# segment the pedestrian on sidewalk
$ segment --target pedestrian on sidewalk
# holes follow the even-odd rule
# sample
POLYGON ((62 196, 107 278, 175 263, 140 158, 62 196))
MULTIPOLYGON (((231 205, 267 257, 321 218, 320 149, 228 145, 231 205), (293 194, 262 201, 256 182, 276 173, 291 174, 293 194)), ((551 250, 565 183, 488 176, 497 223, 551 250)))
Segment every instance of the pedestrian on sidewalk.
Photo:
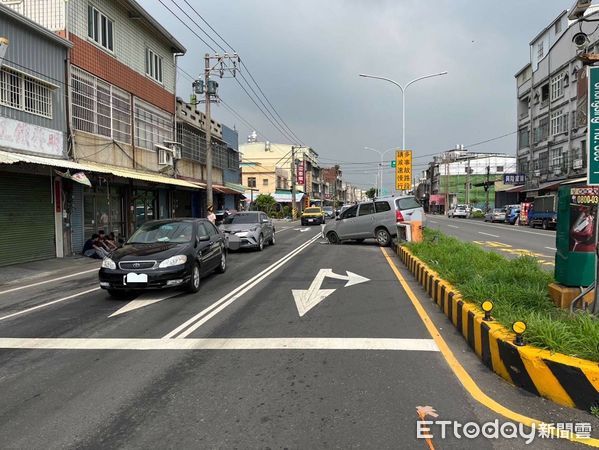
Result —
POLYGON ((207 209, 208 211, 207 219, 212 223, 215 225, 216 223, 216 216, 214 212, 214 209, 212 205, 209 205, 207 209))

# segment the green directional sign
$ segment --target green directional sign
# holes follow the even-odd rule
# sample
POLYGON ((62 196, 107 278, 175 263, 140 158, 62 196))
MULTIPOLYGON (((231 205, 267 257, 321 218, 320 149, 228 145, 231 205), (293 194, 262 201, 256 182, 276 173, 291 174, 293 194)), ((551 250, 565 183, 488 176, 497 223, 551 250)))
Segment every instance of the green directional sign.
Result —
POLYGON ((394 159, 392 162, 391 160, 390 166, 391 168, 395 168, 396 166, 396 162, 394 159))
POLYGON ((599 67, 589 67, 588 82, 588 125, 587 129, 588 137, 587 141, 588 145, 587 153, 588 157, 588 164, 587 173, 588 185, 592 185, 599 186, 599 67))

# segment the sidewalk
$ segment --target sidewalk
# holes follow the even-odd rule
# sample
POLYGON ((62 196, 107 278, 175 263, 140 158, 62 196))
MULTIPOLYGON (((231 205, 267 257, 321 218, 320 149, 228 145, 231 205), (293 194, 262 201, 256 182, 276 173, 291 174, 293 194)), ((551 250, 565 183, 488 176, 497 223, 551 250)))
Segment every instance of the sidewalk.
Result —
POLYGON ((96 259, 89 258, 78 255, 73 257, 56 258, 13 265, 0 267, 0 286, 16 284, 26 281, 34 281, 48 276, 75 273, 100 267, 101 261, 96 259))

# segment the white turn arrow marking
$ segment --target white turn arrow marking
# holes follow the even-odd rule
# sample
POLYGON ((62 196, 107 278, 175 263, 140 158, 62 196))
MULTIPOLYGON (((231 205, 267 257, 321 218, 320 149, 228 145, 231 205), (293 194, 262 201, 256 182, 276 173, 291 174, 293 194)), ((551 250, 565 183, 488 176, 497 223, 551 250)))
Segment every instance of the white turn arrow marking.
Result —
POLYGON ((113 317, 150 305, 172 297, 179 294, 181 292, 172 291, 167 293, 158 291, 158 292, 143 294, 128 303, 127 304, 110 315, 109 317, 113 317))
POLYGON ((300 317, 304 315, 310 310, 316 306, 337 289, 320 289, 325 277, 342 280, 348 280, 344 287, 347 287, 370 281, 369 279, 346 270, 346 275, 340 275, 333 272, 332 269, 321 269, 307 290, 292 290, 297 309, 300 317))
POLYGON ((302 232, 302 233, 310 230, 310 228, 296 228, 293 230, 298 231, 302 232))

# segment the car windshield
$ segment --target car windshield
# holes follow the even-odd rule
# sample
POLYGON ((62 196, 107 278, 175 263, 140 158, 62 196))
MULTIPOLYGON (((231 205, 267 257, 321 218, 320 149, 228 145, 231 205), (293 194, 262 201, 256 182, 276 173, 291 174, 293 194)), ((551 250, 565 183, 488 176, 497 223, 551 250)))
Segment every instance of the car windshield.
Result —
POLYGON ((142 244, 165 243, 186 243, 192 241, 193 231, 193 224, 189 222, 147 222, 140 227, 131 237, 128 242, 130 244, 142 244))
POLYGON ((258 214, 250 213, 238 213, 240 214, 235 214, 227 217, 224 221, 225 224, 247 224, 258 223, 258 214))
POLYGON ((319 213, 321 212, 320 208, 308 208, 303 212, 308 213, 319 213))
POLYGON ((325 206, 323 209, 325 210, 323 211, 332 212, 333 210, 333 208, 329 206, 325 206))

